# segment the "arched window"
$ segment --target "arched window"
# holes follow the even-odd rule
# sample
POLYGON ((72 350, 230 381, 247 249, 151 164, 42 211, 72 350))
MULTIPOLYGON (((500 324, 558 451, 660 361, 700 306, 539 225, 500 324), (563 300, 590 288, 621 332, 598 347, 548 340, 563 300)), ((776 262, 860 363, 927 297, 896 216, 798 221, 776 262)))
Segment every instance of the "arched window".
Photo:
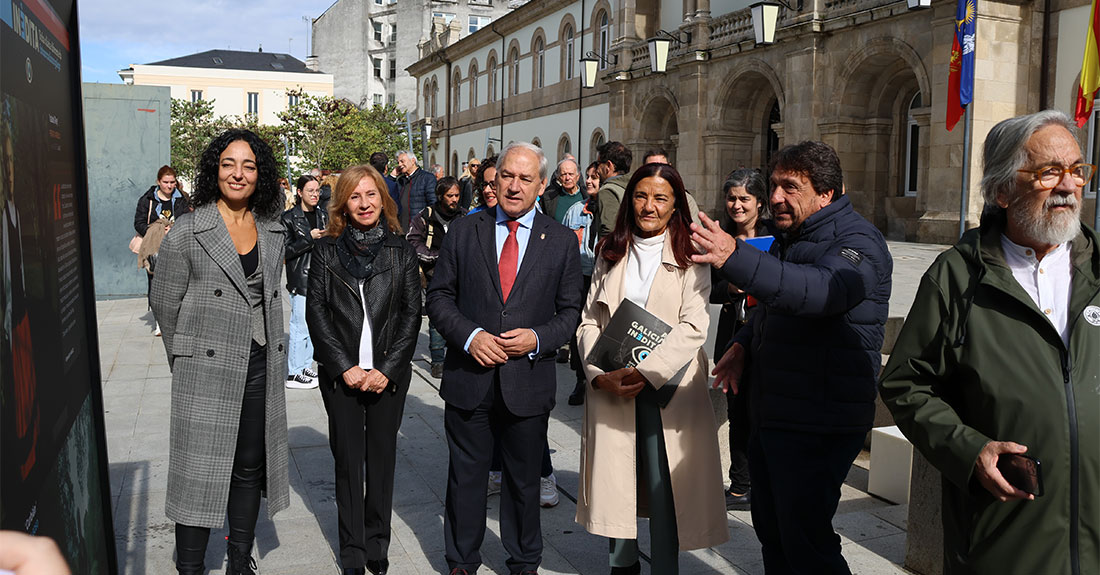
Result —
POLYGON ((534 88, 543 88, 545 81, 545 43, 543 38, 539 37, 535 41, 533 49, 534 88))
POLYGON ((451 162, 451 166, 447 172, 457 174, 461 172, 461 166, 459 163, 457 151, 452 152, 451 162))
POLYGON ((423 92, 423 106, 422 115, 430 115, 431 105, 431 80, 426 80, 424 85, 423 92))
POLYGON ((598 43, 599 52, 601 59, 599 66, 601 70, 606 69, 610 50, 610 31, 609 18, 607 12, 602 12, 601 14, 598 43))
POLYGON ((478 73, 477 62, 473 61, 470 66, 469 79, 470 83, 469 104, 469 108, 475 108, 479 105, 478 98, 478 73))
POLYGON ((574 40, 574 31, 572 25, 567 25, 565 30, 564 39, 564 56, 565 72, 564 76, 566 80, 571 80, 574 76, 575 45, 574 40))
POLYGON ((593 133, 591 138, 589 151, 591 157, 590 161, 596 161, 598 156, 597 149, 605 143, 605 136, 601 128, 597 128, 593 133))
POLYGON ((571 142, 568 134, 563 133, 559 139, 557 153, 557 161, 559 162, 563 160, 566 155, 571 153, 571 142))
POLYGON ((429 115, 431 117, 437 117, 437 106, 438 88, 438 84, 433 76, 431 87, 429 115))
POLYGON ((511 72, 510 70, 511 86, 511 95, 519 95, 519 75, 520 71, 519 54, 518 48, 513 48, 510 53, 509 58, 511 72))
POLYGON ((495 56, 491 55, 488 61, 487 70, 488 102, 492 102, 496 100, 496 68, 497 68, 495 56))
POLYGON ((461 102, 460 92, 461 86, 461 71, 456 69, 454 75, 452 83, 453 111, 455 113, 459 112, 461 108, 460 104, 461 102))
POLYGON ((904 196, 916 196, 918 191, 918 177, 920 169, 919 159, 920 137, 920 127, 913 114, 914 109, 921 108, 922 104, 921 94, 918 90, 911 100, 907 112, 907 119, 904 137, 905 161, 905 167, 902 192, 904 196))

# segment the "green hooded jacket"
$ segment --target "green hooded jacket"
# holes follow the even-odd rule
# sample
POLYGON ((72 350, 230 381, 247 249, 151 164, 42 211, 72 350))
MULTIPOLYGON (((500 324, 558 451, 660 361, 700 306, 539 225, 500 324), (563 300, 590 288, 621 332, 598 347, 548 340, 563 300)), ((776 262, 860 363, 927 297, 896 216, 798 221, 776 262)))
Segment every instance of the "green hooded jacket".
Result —
POLYGON ((880 381, 880 394, 906 437, 943 474, 944 574, 1097 575, 1100 571, 1100 253, 1095 232, 1086 226, 1070 246, 1073 275, 1068 315, 1069 347, 1013 276, 1004 259, 1001 240, 1004 218, 993 216, 979 228, 967 232, 956 246, 940 255, 923 276, 915 299, 880 381), (978 484, 973 472, 979 451, 991 440, 1012 441, 1028 447, 1027 454, 1039 458, 1045 493, 1033 501, 1000 502, 978 484))

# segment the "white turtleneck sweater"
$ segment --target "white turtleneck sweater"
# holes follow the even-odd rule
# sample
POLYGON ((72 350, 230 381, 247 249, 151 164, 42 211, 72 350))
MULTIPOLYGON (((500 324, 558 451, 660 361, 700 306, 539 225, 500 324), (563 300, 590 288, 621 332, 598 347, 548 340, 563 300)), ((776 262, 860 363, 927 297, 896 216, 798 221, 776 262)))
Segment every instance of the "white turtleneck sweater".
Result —
POLYGON ((624 297, 645 309, 655 275, 661 263, 664 243, 668 231, 650 238, 644 238, 634 235, 631 247, 625 259, 626 271, 624 279, 624 297))

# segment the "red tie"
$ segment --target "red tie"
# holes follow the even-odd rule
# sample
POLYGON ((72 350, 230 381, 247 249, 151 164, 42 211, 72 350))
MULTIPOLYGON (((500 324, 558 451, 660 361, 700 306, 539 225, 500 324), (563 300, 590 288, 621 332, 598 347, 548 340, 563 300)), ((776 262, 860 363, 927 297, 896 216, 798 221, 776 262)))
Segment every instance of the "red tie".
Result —
POLYGON ((519 224, 518 221, 512 220, 506 222, 509 232, 502 249, 498 265, 502 294, 505 303, 508 298, 516 276, 518 264, 518 245, 516 233, 519 224))

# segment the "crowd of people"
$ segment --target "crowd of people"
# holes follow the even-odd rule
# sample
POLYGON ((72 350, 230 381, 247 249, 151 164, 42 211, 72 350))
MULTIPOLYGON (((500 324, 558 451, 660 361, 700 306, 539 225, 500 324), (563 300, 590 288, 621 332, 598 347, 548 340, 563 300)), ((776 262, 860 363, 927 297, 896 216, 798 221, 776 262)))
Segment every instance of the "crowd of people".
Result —
POLYGON ((228 522, 227 574, 254 574, 253 538, 262 495, 270 515, 289 505, 285 389, 320 389, 328 417, 338 511, 339 558, 345 574, 387 574, 398 435, 422 316, 426 315, 431 378, 439 379, 449 456, 442 539, 449 575, 473 575, 480 568, 488 496, 500 493, 501 535, 510 574, 538 574, 543 546, 539 509, 559 503, 547 435, 561 361, 576 377, 567 403, 583 407, 576 522, 608 540, 610 574, 641 573, 637 517, 648 517, 652 573, 676 574, 680 551, 716 546, 730 538, 726 509, 749 509, 768 573, 851 573, 832 523, 846 476, 873 425, 877 390, 908 438, 944 475, 945 573, 1090 573, 1100 561, 1100 406, 1094 380, 1100 367, 1100 251, 1094 231, 1080 223, 1082 190, 1096 168, 1084 162, 1070 120, 1055 111, 1005 120, 985 139, 982 221, 928 269, 888 365, 880 368, 894 263, 881 232, 858 213, 846 194, 840 160, 829 144, 808 140, 776 151, 767 171, 735 169, 724 180, 719 218, 703 213, 664 149, 649 150, 638 167, 627 145, 607 141, 589 166, 568 155, 552 167, 539 147, 516 141, 494 156, 469 161, 457 177, 421 168, 412 152, 399 152, 393 169, 385 152, 326 178, 318 171, 280 184, 270 146, 248 130, 229 130, 209 144, 189 196, 167 165, 138 203, 134 226, 150 279, 149 299, 172 371, 171 441, 166 512, 175 523, 177 572, 202 574, 210 530, 228 522), (656 346, 611 367, 591 360, 618 316, 640 310, 669 327, 656 346), (730 423, 728 485, 724 481, 709 386, 725 391, 730 423), (705 350, 712 304, 719 306, 716 347, 705 350), (289 337, 283 333, 283 298, 290 303, 289 337))

